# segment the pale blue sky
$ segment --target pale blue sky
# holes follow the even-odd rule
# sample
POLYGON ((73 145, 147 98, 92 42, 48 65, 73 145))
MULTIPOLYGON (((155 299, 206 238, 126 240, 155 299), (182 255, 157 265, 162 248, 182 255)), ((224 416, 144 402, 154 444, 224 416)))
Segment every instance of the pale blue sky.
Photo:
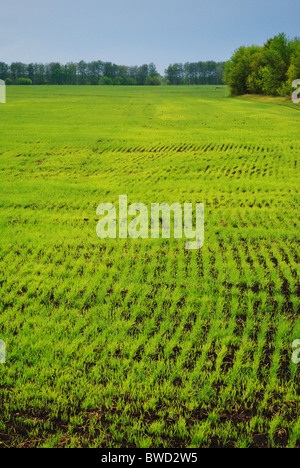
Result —
POLYGON ((21 61, 25 63, 59 61, 63 63, 82 60, 88 61, 97 60, 111 61, 118 64, 133 65, 154 62, 162 74, 169 63, 205 60, 227 60, 239 45, 262 44, 270 37, 282 31, 292 37, 300 34, 299 20, 300 14, 299 0, 230 0, 226 1, 214 0, 23 0, 2 0, 0 8, 0 60, 9 63, 13 61, 21 61))

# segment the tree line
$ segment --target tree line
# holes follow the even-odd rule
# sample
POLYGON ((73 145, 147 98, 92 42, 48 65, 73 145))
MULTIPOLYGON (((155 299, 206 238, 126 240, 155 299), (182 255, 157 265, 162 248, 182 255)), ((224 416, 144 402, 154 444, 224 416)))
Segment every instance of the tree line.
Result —
POLYGON ((259 94, 279 96, 286 96, 292 93, 292 85, 293 81, 300 78, 300 38, 289 39, 284 33, 282 33, 269 40, 262 46, 255 46, 245 47, 243 46, 236 50, 230 61, 226 62, 225 69, 224 80, 229 86, 232 95, 255 94, 259 94))
POLYGON ((223 78, 225 67, 225 62, 219 62, 209 61, 203 62, 192 63, 188 62, 184 64, 179 63, 171 65, 165 71, 166 75, 165 78, 167 84, 176 85, 220 85, 224 84, 223 78))
POLYGON ((96 85, 100 84, 113 85, 149 85, 160 84, 161 79, 154 64, 147 65, 143 65, 139 67, 129 67, 116 65, 110 62, 95 61, 88 63, 82 61, 78 63, 69 63, 65 65, 58 63, 40 64, 36 63, 32 63, 28 65, 20 62, 15 62, 10 65, 0 62, 0 79, 4 80, 8 84, 61 85, 96 85))
POLYGON ((64 65, 59 63, 42 64, 38 63, 24 64, 20 62, 15 62, 10 65, 0 61, 0 79, 5 81, 6 84, 23 85, 106 85, 158 85, 165 84, 174 85, 219 84, 224 84, 223 79, 224 67, 225 63, 205 62, 178 64, 171 65, 167 68, 165 77, 160 76, 155 65, 153 63, 140 66, 121 66, 109 62, 95 61, 87 63, 82 61, 78 63, 69 63, 64 65))

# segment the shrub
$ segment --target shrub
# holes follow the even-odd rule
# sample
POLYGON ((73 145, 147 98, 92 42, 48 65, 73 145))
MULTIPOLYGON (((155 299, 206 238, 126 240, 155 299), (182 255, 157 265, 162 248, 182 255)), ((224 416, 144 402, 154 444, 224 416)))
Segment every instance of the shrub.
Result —
POLYGON ((32 85, 32 81, 28 78, 17 78, 16 81, 16 85, 32 85))
POLYGON ((7 85, 12 85, 12 80, 10 78, 6 78, 5 83, 7 85))
POLYGON ((158 76, 148 76, 146 80, 146 85, 157 86, 163 85, 162 84, 162 79, 158 76))

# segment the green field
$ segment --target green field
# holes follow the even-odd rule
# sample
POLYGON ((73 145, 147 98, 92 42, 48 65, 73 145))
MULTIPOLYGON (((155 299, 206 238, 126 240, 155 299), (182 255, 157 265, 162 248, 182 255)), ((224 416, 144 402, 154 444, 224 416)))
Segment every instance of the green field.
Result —
POLYGON ((7 105, 0 105, 1 218, 0 223, 0 338, 6 342, 7 362, 0 365, 0 447, 175 447, 300 447, 300 366, 292 362, 292 342, 300 337, 299 300, 299 141, 300 107, 280 103, 228 98, 227 88, 203 87, 20 87, 7 87, 7 105), (98 239, 96 208, 102 201, 117 204, 121 194, 127 194, 130 203, 205 203, 205 244, 202 250, 188 251, 180 239, 98 239))

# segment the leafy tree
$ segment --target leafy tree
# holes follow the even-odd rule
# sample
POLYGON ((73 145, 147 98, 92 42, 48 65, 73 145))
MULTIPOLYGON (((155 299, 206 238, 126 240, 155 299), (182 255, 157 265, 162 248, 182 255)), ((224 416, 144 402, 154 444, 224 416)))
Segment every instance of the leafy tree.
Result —
POLYGON ((32 80, 34 84, 38 85, 42 85, 45 84, 46 69, 44 64, 33 64, 33 71, 34 79, 32 80))
MULTIPOLYGON (((229 62, 226 63, 224 76, 225 82, 230 86, 231 95, 239 95, 246 94, 248 91, 247 81, 249 76, 251 75, 251 53, 249 48, 242 46, 235 53, 229 62)), ((253 51, 254 54, 257 51, 253 51)))
POLYGON ((78 84, 82 85, 86 85, 88 82, 87 66, 86 62, 82 61, 80 61, 77 65, 78 83, 78 84))
POLYGON ((156 67, 154 63, 150 63, 150 65, 148 67, 148 75, 151 77, 159 77, 159 74, 156 67))
POLYGON ((64 84, 76 85, 77 83, 77 71, 76 64, 72 63, 68 63, 65 67, 65 82, 64 84))
POLYGON ((61 64, 56 62, 57 63, 53 62, 51 63, 46 65, 45 76, 46 85, 47 84, 54 84, 52 85, 58 84, 62 84, 61 81, 62 81, 61 76, 61 64))
POLYGON ((184 68, 183 64, 176 63, 169 66, 165 72, 167 81, 172 85, 179 85, 184 83, 184 68))
POLYGON ((27 76, 27 66, 24 64, 20 62, 15 62, 10 65, 10 76, 15 84, 17 79, 18 78, 26 78, 27 76))
POLYGON ((113 80, 116 76, 116 66, 110 62, 106 62, 104 65, 103 74, 103 76, 107 77, 113 80))
POLYGON ((8 65, 2 62, 0 62, 0 78, 1 80, 5 80, 8 76, 9 73, 9 69, 8 65))
POLYGON ((258 49, 257 47, 257 51, 253 51, 250 58, 250 66, 251 72, 247 79, 247 89, 249 93, 258 94, 262 94, 262 88, 261 69, 264 63, 263 60, 262 48, 258 49))
POLYGON ((284 34, 281 34, 269 40, 265 45, 263 53, 263 59, 266 65, 261 69, 262 91, 267 94, 276 95, 280 94, 283 83, 286 81, 288 68, 289 69, 292 51, 292 47, 290 42, 284 34))
POLYGON ((288 79, 288 83, 291 85, 295 79, 300 79, 300 43, 299 46, 292 56, 290 66, 287 73, 288 79))
POLYGON ((147 78, 149 75, 149 66, 145 64, 138 68, 136 80, 138 85, 145 85, 146 83, 147 78))

